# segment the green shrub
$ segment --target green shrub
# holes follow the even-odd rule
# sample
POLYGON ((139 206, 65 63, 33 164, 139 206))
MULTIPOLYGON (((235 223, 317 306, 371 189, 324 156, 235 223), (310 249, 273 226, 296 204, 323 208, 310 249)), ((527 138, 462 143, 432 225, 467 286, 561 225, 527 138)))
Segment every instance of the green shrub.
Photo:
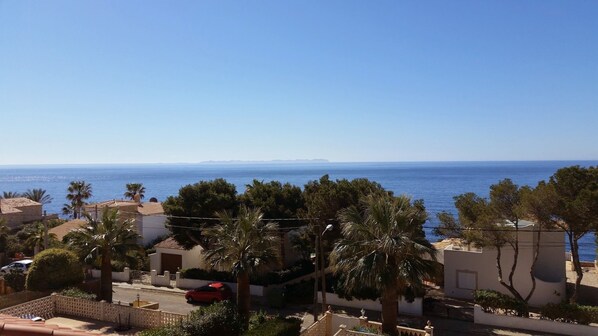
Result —
POLYGON ((213 281, 232 282, 236 282, 236 278, 229 272, 210 270, 206 270, 198 268, 192 268, 186 269, 181 270, 181 277, 189 279, 197 279, 213 281))
POLYGON ((137 335, 142 336, 186 336, 188 335, 184 333, 179 325, 166 325, 168 326, 164 326, 139 332, 137 335))
POLYGON ((576 304, 565 303, 553 304, 548 304, 541 308, 541 314, 542 318, 567 323, 575 323, 587 325, 591 323, 598 323, 598 307, 590 306, 584 306, 576 304))
POLYGON ((24 274, 22 270, 18 269, 12 269, 10 272, 4 275, 4 279, 9 287, 16 292, 20 292, 24 290, 25 288, 26 275, 24 274))
POLYGON ((252 314, 249 319, 249 328, 250 330, 264 323, 268 318, 268 314, 264 311, 261 310, 257 312, 252 314))
POLYGON ((475 303, 481 306, 484 312, 493 313, 501 312, 507 315, 513 315, 520 316, 527 312, 527 308, 526 304, 507 295, 493 290, 476 290, 474 293, 474 299, 475 303))
POLYGON ((205 307, 201 307, 191 313, 189 319, 181 324, 181 328, 187 335, 200 336, 210 336, 239 335, 243 328, 243 324, 242 319, 238 313, 237 308, 234 304, 228 301, 222 301, 205 307))
POLYGON ((43 291, 60 289, 78 284, 82 282, 84 278, 83 268, 75 254, 70 251, 62 249, 48 249, 35 256, 26 279, 26 289, 34 291, 43 291))
MULTIPOLYGON (((280 284, 296 278, 310 273, 314 271, 314 266, 309 260, 301 260, 296 263, 287 269, 269 272, 261 274, 253 274, 250 280, 251 284, 256 285, 267 286, 273 284, 280 284)), ((229 272, 211 270, 207 270, 196 268, 187 269, 181 270, 181 277, 189 279, 198 279, 211 281, 236 282, 236 278, 229 272)))
POLYGON ((267 320, 263 323, 251 329, 244 334, 246 336, 299 336, 301 327, 301 320, 296 318, 286 318, 278 317, 273 319, 267 320))
POLYGON ((74 287, 70 287, 59 292, 60 295, 77 298, 89 300, 96 300, 96 297, 97 298, 95 294, 88 293, 78 288, 74 287))

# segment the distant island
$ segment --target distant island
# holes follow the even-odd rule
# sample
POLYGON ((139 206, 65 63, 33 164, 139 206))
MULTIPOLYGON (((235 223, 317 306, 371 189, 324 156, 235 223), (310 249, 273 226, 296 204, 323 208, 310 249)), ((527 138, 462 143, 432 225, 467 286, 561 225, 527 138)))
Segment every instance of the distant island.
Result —
POLYGON ((201 161, 200 164, 290 164, 288 163, 297 164, 320 163, 329 163, 330 161, 326 159, 297 159, 293 160, 236 160, 214 161, 215 160, 205 161, 201 161))

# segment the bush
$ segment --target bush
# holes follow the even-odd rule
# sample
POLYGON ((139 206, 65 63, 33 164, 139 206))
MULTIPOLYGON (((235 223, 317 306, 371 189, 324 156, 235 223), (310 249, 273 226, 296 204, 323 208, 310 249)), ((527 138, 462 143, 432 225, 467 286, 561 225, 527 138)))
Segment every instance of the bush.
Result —
POLYGON ((255 327, 244 334, 246 336, 299 336, 301 327, 301 320, 296 318, 286 318, 278 317, 270 320, 267 320, 263 323, 255 327))
POLYGON ((161 327, 142 331, 137 334, 140 336, 187 336, 181 329, 178 325, 174 326, 170 325, 166 325, 161 327))
POLYGON ((78 284, 82 282, 84 278, 83 268, 75 254, 70 251, 62 249, 48 249, 36 255, 30 268, 26 280, 26 287, 28 290, 39 291, 53 290, 60 289, 78 284))
POLYGON ((481 306, 484 312, 495 313, 502 311, 505 315, 512 315, 521 316, 527 311, 527 307, 525 303, 517 300, 505 294, 492 290, 476 290, 474 293, 474 299, 475 303, 481 306))
POLYGON ((95 294, 88 293, 78 288, 74 287, 70 287, 59 292, 60 295, 77 298, 89 300, 96 300, 96 297, 97 298, 95 294))
POLYGON ((9 287, 16 292, 20 292, 24 290, 25 288, 26 275, 24 274, 22 270, 18 269, 12 269, 10 272, 4 275, 4 279, 9 287))
MULTIPOLYGON (((313 264, 307 260, 299 261, 289 268, 281 270, 268 272, 263 274, 256 274, 252 275, 250 280, 251 284, 256 285, 267 286, 273 284, 280 284, 296 278, 313 272, 314 268, 313 264)), ((189 279, 198 279, 211 281, 236 282, 236 278, 229 272, 211 270, 207 270, 196 268, 187 269, 181 270, 181 277, 189 279)))
POLYGON ((567 323, 575 323, 587 325, 591 323, 598 323, 598 307, 590 306, 584 306, 576 304, 572 304, 564 302, 559 304, 548 304, 541 308, 541 314, 542 318, 567 323))
POLYGON ((181 328, 187 335, 200 336, 210 336, 239 335, 243 328, 243 323, 241 318, 237 311, 237 307, 232 303, 228 301, 222 301, 205 307, 202 307, 192 312, 188 320, 182 323, 181 328))
POLYGON ((189 279, 196 279, 216 281, 229 282, 236 282, 236 278, 229 272, 210 270, 206 270, 198 268, 193 268, 189 269, 185 269, 181 270, 181 277, 189 279))

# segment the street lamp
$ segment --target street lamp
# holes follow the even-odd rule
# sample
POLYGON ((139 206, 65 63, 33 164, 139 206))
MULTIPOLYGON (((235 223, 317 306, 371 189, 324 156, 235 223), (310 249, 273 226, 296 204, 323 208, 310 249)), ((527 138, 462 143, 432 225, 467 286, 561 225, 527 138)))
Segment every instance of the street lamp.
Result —
MULTIPOLYGON (((322 269, 321 273, 322 291, 322 312, 324 312, 326 308, 326 278, 325 280, 326 273, 326 269, 324 261, 324 253, 323 246, 321 242, 321 237, 323 237, 326 232, 332 230, 334 225, 328 224, 324 230, 319 234, 316 234, 315 241, 315 259, 314 282, 314 305, 313 309, 314 323, 317 322, 318 313, 317 310, 318 281, 318 265, 321 265, 322 269)), ((319 233, 320 229, 320 225, 318 223, 316 226, 317 229, 316 232, 319 233)))

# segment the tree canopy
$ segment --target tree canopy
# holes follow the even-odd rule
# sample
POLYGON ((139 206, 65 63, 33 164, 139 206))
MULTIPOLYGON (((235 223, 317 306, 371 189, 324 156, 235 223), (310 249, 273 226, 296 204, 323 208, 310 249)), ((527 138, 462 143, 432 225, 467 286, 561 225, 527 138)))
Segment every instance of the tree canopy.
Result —
POLYGON ((202 235, 200 228, 217 224, 216 220, 202 219, 197 218, 215 218, 217 212, 223 212, 227 211, 233 214, 237 212, 238 206, 236 187, 232 184, 221 178, 210 181, 201 181, 191 185, 187 185, 179 189, 178 195, 168 197, 163 204, 165 213, 170 216, 168 223, 175 239, 182 246, 189 249, 199 244, 207 247, 207 241, 202 235), (198 217, 196 218, 187 218, 188 217, 198 217))

